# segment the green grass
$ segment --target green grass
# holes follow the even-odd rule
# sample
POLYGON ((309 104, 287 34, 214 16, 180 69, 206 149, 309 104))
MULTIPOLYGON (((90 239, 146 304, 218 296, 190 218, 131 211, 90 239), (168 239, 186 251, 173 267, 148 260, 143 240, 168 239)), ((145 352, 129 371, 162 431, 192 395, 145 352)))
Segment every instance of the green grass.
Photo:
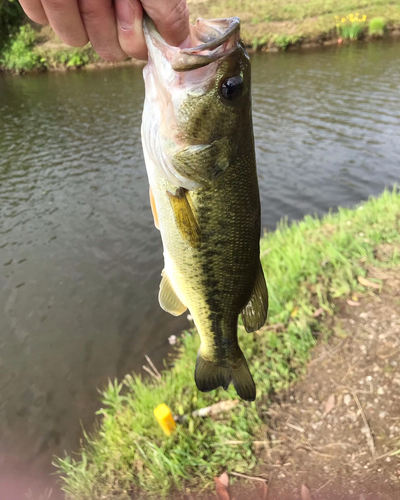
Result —
POLYGON ((369 34, 373 36, 383 36, 385 32, 386 28, 386 23, 384 18, 380 17, 377 17, 370 20, 368 27, 369 34))
POLYGON ((39 68, 42 64, 40 56, 33 50, 36 38, 36 34, 32 28, 28 25, 23 25, 9 44, 4 49, 0 57, 0 64, 10 70, 16 72, 30 71, 39 68))
POLYGON ((90 45, 80 48, 69 47, 57 44, 48 46, 49 45, 37 43, 41 36, 28 24, 23 24, 15 34, 3 48, 0 54, 0 67, 16 73, 25 73, 34 70, 38 71, 60 67, 75 68, 81 67, 91 63, 99 61, 100 57, 95 53, 90 45))
POLYGON ((209 0, 202 2, 195 0, 189 0, 193 21, 199 16, 204 17, 229 17, 235 14, 241 18, 242 26, 242 35, 246 44, 250 46, 277 46, 283 49, 290 45, 322 39, 336 38, 336 23, 335 16, 342 18, 352 14, 366 15, 368 20, 377 17, 383 17, 387 26, 400 26, 400 2, 393 0, 310 0, 303 1, 291 0, 220 0, 216 2, 209 0), (286 43, 277 44, 276 40, 286 43))
POLYGON ((336 25, 339 37, 343 39, 356 40, 360 38, 364 34, 366 25, 366 15, 360 17, 357 12, 354 16, 352 13, 346 17, 339 18, 338 16, 335 16, 337 23, 336 25))
POLYGON ((95 53, 90 45, 77 48, 68 47, 54 50, 54 48, 49 49, 39 46, 36 47, 36 52, 40 57, 46 67, 53 68, 61 66, 69 68, 78 68, 101 60, 99 56, 95 53))
POLYGON ((198 392, 192 377, 199 341, 194 331, 183 333, 179 346, 179 354, 172 369, 165 370, 160 381, 127 375, 122 382, 112 381, 102 392, 103 409, 99 411, 97 428, 92 435, 86 435, 80 455, 55 460, 61 475, 62 486, 68 499, 92 500, 106 498, 128 499, 133 493, 135 498, 159 498, 184 487, 200 489, 211 485, 214 476, 223 470, 250 471, 258 463, 251 444, 260 431, 269 393, 285 388, 304 372, 317 337, 324 338, 331 333, 326 319, 335 313, 334 299, 356 293, 363 293, 364 289, 357 281, 357 276, 365 276, 365 264, 372 263, 389 267, 400 262, 400 255, 394 253, 390 262, 375 261, 374 252, 378 244, 400 242, 400 192, 394 188, 354 209, 342 209, 321 219, 309 216, 302 221, 291 225, 283 221, 276 230, 263 236, 261 243, 261 257, 269 288, 270 304, 268 324, 260 333, 248 334, 239 327, 240 342, 257 384, 257 399, 255 403, 241 403, 233 410, 215 420, 208 418, 190 418, 169 438, 164 436, 153 416, 154 407, 163 402, 169 405, 173 413, 181 415, 221 400, 236 398, 234 389, 204 394, 198 392), (313 313, 319 306, 325 310, 325 318, 314 319, 313 313), (238 447, 227 444, 228 440, 243 441, 238 447), (273 328, 273 324, 282 324, 281 329, 273 328))
POLYGON ((279 34, 280 35, 276 35, 272 38, 272 42, 278 47, 284 50, 290 45, 294 45, 299 39, 299 37, 295 35, 291 35, 291 36, 279 34))
POLYGON ((339 36, 344 39, 356 40, 360 38, 363 33, 364 27, 365 26, 361 23, 354 23, 350 25, 344 25, 339 27, 339 36))
POLYGON ((10 37, 14 35, 18 30, 24 18, 23 11, 18 1, 16 0, 0 0, 0 52, 9 42, 10 37))

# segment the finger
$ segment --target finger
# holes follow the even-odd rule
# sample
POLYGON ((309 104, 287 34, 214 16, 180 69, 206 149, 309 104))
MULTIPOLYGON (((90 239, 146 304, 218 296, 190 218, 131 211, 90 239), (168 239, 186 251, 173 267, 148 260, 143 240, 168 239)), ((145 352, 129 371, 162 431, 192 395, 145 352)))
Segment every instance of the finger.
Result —
POLYGON ((115 0, 115 5, 117 20, 118 36, 120 45, 123 51, 128 55, 137 59, 147 59, 147 48, 144 39, 142 24, 143 10, 139 0, 115 0))
POLYGON ((112 0, 79 0, 80 10, 85 27, 91 43, 96 52, 104 59, 112 62, 121 61, 127 58, 119 43, 117 29, 116 17, 112 0))
POLYGON ((154 22, 158 30, 167 43, 177 46, 183 43, 189 36, 189 13, 186 2, 185 0, 166 0, 162 1, 150 0, 142 0, 143 8, 154 22))
POLYGON ((88 38, 79 10, 78 5, 76 0, 43 0, 43 5, 45 12, 50 24, 53 29, 61 39, 65 43, 72 46, 84 46, 88 42, 88 38))
POLYGON ((40 1, 41 0, 20 0, 20 3, 27 16, 35 22, 39 24, 48 24, 48 20, 44 10, 40 1))

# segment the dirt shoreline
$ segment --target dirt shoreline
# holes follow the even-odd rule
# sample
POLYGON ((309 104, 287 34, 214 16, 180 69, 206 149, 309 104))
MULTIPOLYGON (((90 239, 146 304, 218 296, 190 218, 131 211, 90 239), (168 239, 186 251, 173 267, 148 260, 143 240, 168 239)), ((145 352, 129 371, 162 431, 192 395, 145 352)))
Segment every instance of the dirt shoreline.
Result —
POLYGON ((270 499, 288 500, 298 498, 303 483, 310 489, 313 500, 343 499, 350 500, 397 500, 400 496, 400 459, 398 453, 400 446, 400 317, 398 304, 400 300, 400 268, 386 269, 370 267, 368 277, 381 279, 383 283, 382 293, 371 291, 358 302, 348 301, 339 303, 340 311, 333 321, 335 334, 329 343, 319 345, 308 368, 307 375, 289 391, 279 395, 267 412, 268 423, 259 438, 268 439, 268 445, 259 453, 264 469, 269 467, 270 499))
MULTIPOLYGON (((399 500, 400 493, 400 266, 389 268, 369 266, 367 278, 378 279, 383 283, 380 290, 371 287, 365 296, 352 297, 357 300, 341 300, 337 302, 337 314, 327 320, 335 333, 328 342, 319 343, 308 366, 306 375, 289 389, 274 396, 264 415, 264 422, 253 450, 258 456, 258 467, 246 474, 267 480, 264 487, 260 481, 241 479, 235 481, 227 499, 246 500, 250 497, 257 500, 399 500)), ((388 256, 400 250, 399 246, 383 245, 377 249, 378 259, 384 263, 388 256)), ((222 499, 217 495, 204 497, 188 494, 184 500, 222 499)))
POLYGON ((366 35, 357 40, 341 40, 338 36, 336 31, 332 31, 327 33, 322 33, 316 37, 314 36, 301 38, 294 43, 290 43, 285 49, 276 46, 274 42, 254 48, 250 46, 247 49, 249 53, 260 52, 274 52, 295 51, 301 49, 305 50, 310 49, 327 46, 338 45, 344 46, 357 43, 373 43, 379 41, 391 39, 396 39, 400 38, 400 26, 394 26, 388 28, 384 36, 378 36, 366 35))

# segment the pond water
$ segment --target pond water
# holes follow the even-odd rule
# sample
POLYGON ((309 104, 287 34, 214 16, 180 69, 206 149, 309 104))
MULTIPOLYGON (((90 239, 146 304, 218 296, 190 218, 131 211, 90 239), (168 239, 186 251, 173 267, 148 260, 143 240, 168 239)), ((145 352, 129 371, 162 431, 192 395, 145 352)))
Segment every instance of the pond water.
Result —
MULTIPOLYGON (((140 67, 125 67, 113 70, 60 73, 0 78, 0 498, 22 499, 21 492, 52 482, 47 477, 52 455, 78 448, 82 424, 89 427, 100 404, 97 388, 104 386, 108 378, 121 377, 133 370, 141 373, 145 353, 160 367, 169 350, 168 337, 187 327, 187 318, 173 318, 159 309, 157 295, 163 259, 159 232, 153 226, 148 197, 148 184, 141 150, 140 129, 144 87, 140 67)), ((400 180, 400 44, 384 42, 274 55, 257 54, 253 56, 253 111, 264 228, 273 229, 280 218, 299 219, 310 213, 322 214, 339 205, 350 206, 400 180)))

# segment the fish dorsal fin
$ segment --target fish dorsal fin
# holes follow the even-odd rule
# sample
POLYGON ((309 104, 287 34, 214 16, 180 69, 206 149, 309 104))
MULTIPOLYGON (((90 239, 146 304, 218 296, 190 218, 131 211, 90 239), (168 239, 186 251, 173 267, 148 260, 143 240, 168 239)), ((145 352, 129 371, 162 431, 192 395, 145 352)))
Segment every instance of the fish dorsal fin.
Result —
POLYGON ((187 147, 177 154, 171 160, 172 166, 180 175, 193 181, 202 186, 206 186, 211 184, 223 174, 227 169, 229 165, 229 158, 231 158, 233 153, 232 150, 233 146, 229 142, 228 138, 224 138, 216 140, 210 144, 200 145, 192 145, 187 147))
POLYGON ((200 229, 187 196, 188 191, 183 188, 179 188, 174 195, 168 191, 167 192, 178 229, 182 237, 191 247, 196 248, 200 245, 200 229))
POLYGON ((149 188, 150 203, 153 216, 154 223, 155 227, 159 230, 159 220, 154 197, 151 186, 149 188))
POLYGON ((160 284, 159 293, 159 302, 162 309, 171 314, 175 316, 178 316, 184 313, 187 309, 180 300, 176 294, 173 288, 168 276, 164 269, 161 274, 162 274, 162 279, 160 284))
POLYGON ((259 263, 257 274, 254 286, 249 300, 245 307, 241 310, 243 324, 247 332, 252 332, 258 330, 264 325, 267 318, 268 304, 268 293, 264 275, 261 264, 259 263))

